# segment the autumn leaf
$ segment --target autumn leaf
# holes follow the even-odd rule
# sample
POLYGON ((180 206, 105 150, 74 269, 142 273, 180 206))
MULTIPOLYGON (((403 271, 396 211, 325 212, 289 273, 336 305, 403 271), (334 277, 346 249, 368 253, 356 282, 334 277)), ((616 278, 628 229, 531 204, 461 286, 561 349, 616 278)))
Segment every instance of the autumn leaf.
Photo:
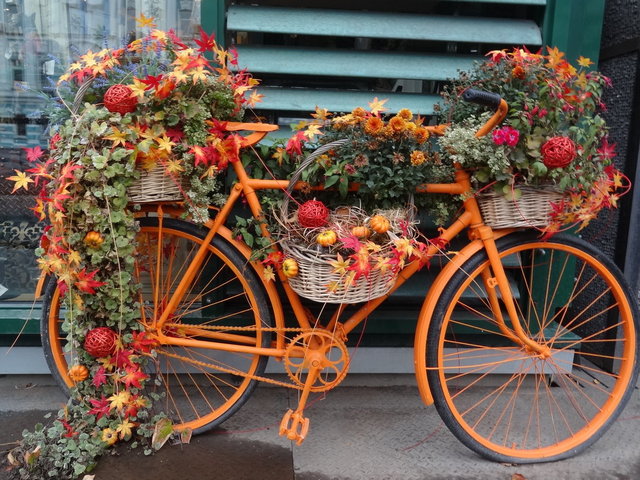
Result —
POLYGON ((118 435, 121 440, 126 440, 130 438, 132 434, 132 430, 136 425, 128 419, 126 419, 116 427, 116 431, 118 435))
POLYGON ((357 252, 363 247, 363 245, 358 238, 354 235, 349 235, 349 236, 342 238, 338 240, 343 244, 344 248, 353 250, 357 252))
POLYGON ((6 177, 7 180, 14 181, 15 183, 12 193, 13 193, 23 187, 27 192, 29 183, 33 183, 35 181, 28 177, 27 174, 18 170, 14 170, 17 174, 14 176, 6 177))
POLYGON ((350 264, 350 260, 344 260, 340 254, 337 254, 336 260, 329 262, 333 269, 333 273, 341 275, 345 275, 350 264))
POLYGON ((195 39, 195 43, 199 46, 198 51, 201 52, 205 52, 210 50, 212 51, 216 45, 215 38, 215 34, 208 35, 200 26, 199 32, 201 37, 195 39))
POLYGON ((147 17, 142 13, 137 17, 135 19, 136 23, 140 28, 144 28, 146 27, 153 28, 157 26, 154 22, 154 17, 147 17))
POLYGON ((130 367, 126 369, 126 374, 121 377, 120 381, 125 384, 126 388, 129 389, 132 387, 138 388, 138 389, 142 388, 142 384, 139 382, 146 380, 149 376, 145 374, 138 368, 132 368, 130 367))
POLYGON ((143 79, 139 79, 139 81, 145 85, 146 85, 145 90, 156 89, 158 88, 163 77, 163 75, 161 74, 156 76, 148 75, 147 76, 147 77, 143 79))
POLYGON ((95 275, 98 271, 98 269, 94 270, 93 272, 87 273, 85 267, 79 272, 77 273, 77 277, 74 284, 80 291, 91 294, 95 294, 96 292, 95 288, 98 288, 102 286, 106 285, 106 282, 101 282, 93 279, 95 275))
POLYGON ((184 167, 182 165, 182 161, 178 159, 178 160, 175 159, 171 159, 167 161, 166 166, 166 172, 172 174, 179 174, 184 171, 184 167))
POLYGON ((610 144, 606 136, 602 141, 600 148, 597 149, 597 153, 599 154, 600 158, 604 160, 608 160, 613 159, 616 155, 615 149, 617 145, 614 143, 610 144))
POLYGON ((142 331, 140 332, 133 332, 133 341, 131 342, 131 346, 135 351, 143 353, 148 353, 157 345, 157 341, 153 338, 152 339, 146 331, 142 331))
POLYGON ((123 409, 125 405, 129 403, 131 396, 130 392, 126 390, 123 390, 118 393, 111 395, 108 399, 110 403, 110 407, 119 411, 123 409))
POLYGON ((275 276, 274 269, 270 266, 266 266, 263 270, 263 278, 267 281, 275 281, 275 276))
POLYGON ((528 480, 522 474, 518 473, 514 473, 511 478, 511 480, 528 480))
POLYGON ((301 155, 302 153, 302 145, 306 138, 304 132, 298 131, 294 136, 289 139, 286 145, 285 150, 290 156, 294 154, 301 155))
POLYGON ((272 154, 272 158, 276 159, 277 162, 280 167, 286 159, 287 155, 285 149, 282 147, 276 147, 276 151, 272 154))
POLYGON ((311 114, 312 117, 322 121, 328 120, 328 119, 331 115, 326 108, 321 108, 318 106, 316 106, 315 111, 316 112, 311 114))
POLYGON ((578 64, 583 67, 587 68, 595 63, 590 59, 583 56, 580 56, 577 61, 578 64))
POLYGON ((25 151, 27 155, 27 161, 31 162, 32 163, 38 160, 44 153, 40 146, 35 146, 37 147, 27 148, 23 148, 25 151))
POLYGON ((316 135, 323 135, 323 134, 320 129, 320 125, 316 124, 310 124, 304 133, 307 138, 311 141, 313 141, 314 140, 316 135))
POLYGON ((126 146, 126 133, 120 131, 116 126, 111 126, 112 133, 104 136, 104 140, 110 140, 113 142, 112 147, 115 147, 119 145, 126 146))
POLYGON ((110 401, 103 396, 102 394, 100 399, 95 399, 91 398, 89 401, 93 407, 86 413, 93 415, 95 415, 97 419, 99 419, 104 416, 108 415, 111 409, 110 405, 110 401))
POLYGON ((363 276, 368 277, 371 271, 371 266, 369 262, 369 254, 366 249, 362 249, 357 253, 350 257, 355 261, 349 266, 348 270, 354 272, 354 281, 358 279, 363 276))
POLYGON ((98 388, 102 385, 107 383, 106 368, 105 370, 104 366, 100 366, 93 376, 92 385, 97 388, 98 388))
POLYGON ((379 101, 377 97, 374 97, 373 101, 368 104, 371 112, 374 115, 378 115, 378 114, 387 110, 387 108, 382 106, 388 101, 388 99, 380 100, 379 101))
POLYGON ((263 94, 259 94, 257 91, 253 91, 255 92, 252 92, 247 101, 248 106, 250 107, 254 107, 259 103, 261 102, 264 96, 263 94))

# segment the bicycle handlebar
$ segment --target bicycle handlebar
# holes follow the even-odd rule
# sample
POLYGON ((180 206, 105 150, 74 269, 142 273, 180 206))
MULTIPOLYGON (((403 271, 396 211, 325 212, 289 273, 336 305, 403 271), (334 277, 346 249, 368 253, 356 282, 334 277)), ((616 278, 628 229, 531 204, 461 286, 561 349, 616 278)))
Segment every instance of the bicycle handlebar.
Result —
POLYGON ((495 110, 495 112, 491 118, 480 128, 476 134, 476 137, 482 137, 488 133, 506 117, 508 110, 508 104, 502 99, 500 95, 494 93, 473 89, 466 89, 462 96, 463 100, 472 103, 484 106, 495 110))

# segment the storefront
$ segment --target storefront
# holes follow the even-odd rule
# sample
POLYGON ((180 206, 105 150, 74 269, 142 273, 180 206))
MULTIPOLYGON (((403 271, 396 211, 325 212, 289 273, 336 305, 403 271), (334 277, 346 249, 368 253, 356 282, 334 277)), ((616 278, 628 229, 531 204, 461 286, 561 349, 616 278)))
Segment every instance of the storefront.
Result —
MULTIPOLYGON (((440 84, 492 49, 525 44, 535 49, 545 43, 556 44, 574 58, 581 54, 597 59, 604 1, 534 0, 397 2, 392 6, 383 1, 349 2, 347 10, 334 1, 304 2, 291 1, 229 2, 217 0, 0 0, 0 197, 0 372, 46 372, 39 348, 39 305, 33 294, 39 275, 34 254, 44 225, 31 213, 34 192, 11 194, 12 183, 3 179, 29 166, 25 148, 47 147, 46 108, 57 108, 46 101, 46 96, 54 94, 55 80, 77 53, 125 44, 137 33, 136 16, 153 17, 159 29, 173 29, 184 39, 189 39, 201 26, 228 45, 236 45, 241 64, 263 80, 264 104, 258 112, 270 121, 284 126, 320 105, 334 111, 349 110, 375 97, 390 98, 389 105, 393 111, 408 105, 423 116, 432 114, 440 84)), ((399 346, 408 346, 416 315, 405 321, 406 308, 394 308, 368 327, 399 346)), ((417 312, 410 287, 399 302, 417 312)), ((402 364, 411 369, 411 358, 402 364)), ((415 287, 423 292, 424 285, 415 287)))

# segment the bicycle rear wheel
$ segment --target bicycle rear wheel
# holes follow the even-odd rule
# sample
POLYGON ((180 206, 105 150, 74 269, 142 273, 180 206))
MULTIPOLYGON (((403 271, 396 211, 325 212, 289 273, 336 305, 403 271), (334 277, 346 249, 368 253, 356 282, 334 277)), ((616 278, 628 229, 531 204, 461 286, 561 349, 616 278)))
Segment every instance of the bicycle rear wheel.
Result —
MULTIPOLYGON (((233 345, 270 347, 272 317, 259 279, 243 257, 221 237, 216 237, 207 248, 206 257, 178 307, 172 313, 162 332, 169 337, 217 342, 233 345)), ((172 419, 176 430, 188 428, 198 434, 218 425, 235 413, 248 399, 257 384, 255 377, 263 374, 268 357, 256 354, 239 353, 206 348, 163 344, 156 347, 157 359, 148 366, 155 381, 149 381, 149 390, 161 395, 154 405, 172 419)), ((140 231, 137 237, 136 280, 140 285, 141 323, 146 329, 154 319, 159 317, 203 240, 206 232, 191 223, 173 219, 163 219, 161 227, 157 218, 145 218, 140 221, 140 231)), ((53 281, 44 299, 42 330, 45 353, 54 376, 62 386, 72 386, 67 371, 68 354, 63 347, 65 335, 60 331, 64 315, 62 297, 53 281)))
MULTIPOLYGON (((533 233, 517 233, 497 241, 499 254, 510 281, 521 323, 529 338, 549 348, 547 356, 535 353, 512 341, 500 328, 489 303, 483 272, 489 272, 488 258, 484 252, 475 253, 453 276, 438 301, 428 333, 426 357, 428 379, 437 409, 447 426, 467 447, 492 460, 511 463, 533 463, 559 460, 577 454, 597 440, 619 415, 630 397, 638 377, 638 307, 621 273, 614 264, 592 246, 578 238, 558 235, 543 243, 533 233)), ((499 299, 505 319, 507 314, 499 299)))

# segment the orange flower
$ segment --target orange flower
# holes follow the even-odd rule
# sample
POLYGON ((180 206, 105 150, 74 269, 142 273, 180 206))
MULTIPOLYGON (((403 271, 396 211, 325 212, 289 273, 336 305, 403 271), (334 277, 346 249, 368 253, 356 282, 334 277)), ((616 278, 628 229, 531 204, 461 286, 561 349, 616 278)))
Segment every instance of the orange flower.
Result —
POLYGON ((359 121, 364 121, 369 113, 366 110, 361 107, 357 107, 352 111, 352 115, 359 121))
POLYGON ((416 139, 419 144, 421 144, 425 142, 429 139, 430 135, 429 131, 424 127, 418 127, 414 130, 414 134, 416 139))
POLYGON ((389 121, 389 125, 394 132, 399 133, 397 132, 402 132, 406 127, 406 123, 405 119, 399 116, 395 116, 389 121))
POLYGON ((384 122, 378 117, 373 116, 367 119, 365 123, 365 132, 369 134, 375 135, 380 133, 384 126, 384 122))
POLYGON ((519 65, 517 65, 512 71, 512 76, 521 80, 525 78, 526 73, 523 67, 519 65))
POLYGON ((426 158, 423 152, 419 151, 413 151, 410 156, 410 160, 412 165, 414 166, 418 166, 423 164, 426 160, 426 158))
POLYGON ((410 109, 402 108, 397 114, 397 116, 407 121, 411 120, 413 116, 413 114, 410 109))

